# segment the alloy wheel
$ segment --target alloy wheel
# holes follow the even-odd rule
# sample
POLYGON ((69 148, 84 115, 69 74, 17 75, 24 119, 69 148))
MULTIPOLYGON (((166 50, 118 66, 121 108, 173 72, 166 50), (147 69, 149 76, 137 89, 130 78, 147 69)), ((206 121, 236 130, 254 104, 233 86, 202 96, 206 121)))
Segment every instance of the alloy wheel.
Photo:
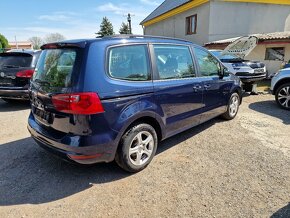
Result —
POLYGON ((287 87, 284 87, 279 91, 278 96, 278 101, 280 105, 284 107, 289 109, 290 107, 290 86, 285 86, 287 87))
POLYGON ((130 162, 136 166, 139 166, 145 164, 150 158, 153 152, 154 148, 154 139, 151 133, 147 131, 141 131, 143 132, 139 132, 133 139, 129 148, 129 156, 130 162))
POLYGON ((233 117, 237 114, 239 106, 239 98, 237 96, 233 96, 230 103, 229 108, 229 113, 231 117, 233 117))

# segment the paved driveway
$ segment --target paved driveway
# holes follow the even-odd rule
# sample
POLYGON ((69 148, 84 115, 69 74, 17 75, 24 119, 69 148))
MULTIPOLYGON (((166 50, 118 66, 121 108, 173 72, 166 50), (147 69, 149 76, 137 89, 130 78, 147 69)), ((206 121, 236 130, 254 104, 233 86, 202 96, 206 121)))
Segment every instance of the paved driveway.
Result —
POLYGON ((131 175, 122 171, 113 163, 84 167, 72 165, 55 158, 41 149, 29 137, 26 127, 26 122, 29 112, 28 105, 11 106, 0 100, 0 211, 1 217, 51 217, 55 216, 66 217, 190 217, 271 217, 290 217, 290 112, 279 109, 273 101, 273 96, 267 95, 245 97, 238 117, 234 121, 226 122, 220 119, 216 119, 171 138, 161 143, 159 147, 157 156, 148 168, 140 173, 131 175))

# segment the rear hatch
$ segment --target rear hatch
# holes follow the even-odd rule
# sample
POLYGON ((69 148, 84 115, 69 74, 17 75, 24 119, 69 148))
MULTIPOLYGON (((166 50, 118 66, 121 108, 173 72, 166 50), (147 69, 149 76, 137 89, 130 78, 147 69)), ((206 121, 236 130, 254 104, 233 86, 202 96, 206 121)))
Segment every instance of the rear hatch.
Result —
POLYGON ((99 110, 97 102, 99 102, 96 93, 85 93, 81 92, 80 82, 82 61, 84 52, 85 44, 81 45, 77 44, 65 44, 53 44, 45 45, 41 54, 31 82, 30 96, 32 108, 32 115, 37 123, 50 135, 54 138, 62 138, 65 134, 70 133, 81 135, 85 135, 89 133, 87 127, 89 122, 86 115, 95 113, 99 110))
POLYGON ((32 66, 33 59, 33 55, 26 53, 10 52, 12 53, 4 53, 0 54, 0 87, 21 87, 28 86, 30 78, 32 75, 34 70, 34 66, 32 66))
POLYGON ((60 138, 65 133, 69 133, 70 126, 69 128, 71 116, 58 110, 53 103, 53 96, 74 92, 77 88, 77 84, 80 68, 82 49, 74 46, 61 47, 57 45, 51 44, 43 47, 43 50, 40 56, 31 81, 30 92, 30 97, 32 110, 32 114, 38 124, 44 128, 55 131, 53 135, 60 138))

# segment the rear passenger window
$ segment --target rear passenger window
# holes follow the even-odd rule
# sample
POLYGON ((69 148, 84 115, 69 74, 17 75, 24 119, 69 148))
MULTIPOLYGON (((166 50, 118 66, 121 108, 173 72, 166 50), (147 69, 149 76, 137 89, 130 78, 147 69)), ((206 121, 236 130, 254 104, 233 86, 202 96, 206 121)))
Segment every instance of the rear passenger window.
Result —
POLYGON ((195 69, 189 47, 185 46, 163 45, 154 45, 154 49, 157 67, 159 75, 160 80, 169 79, 173 79, 196 77, 195 71, 195 69))
POLYGON ((145 81, 150 80, 150 73, 148 65, 148 51, 146 45, 131 45, 129 46, 124 46, 111 48, 109 51, 109 61, 108 68, 110 77, 118 79, 134 81, 145 81))
POLYGON ((194 51, 197 58, 198 63, 200 68, 200 72, 202 76, 218 76, 221 70, 221 66, 219 62, 214 56, 210 54, 210 53, 198 48, 194 48, 194 51))

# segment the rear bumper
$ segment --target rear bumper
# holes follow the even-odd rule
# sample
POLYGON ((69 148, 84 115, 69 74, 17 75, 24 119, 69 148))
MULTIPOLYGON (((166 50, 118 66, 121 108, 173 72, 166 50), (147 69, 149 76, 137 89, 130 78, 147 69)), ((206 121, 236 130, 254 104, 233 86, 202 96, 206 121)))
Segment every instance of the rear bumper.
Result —
POLYGON ((57 139, 46 137, 50 134, 38 124, 32 117, 30 114, 27 127, 32 137, 37 143, 41 147, 53 154, 67 161, 71 162, 75 162, 81 164, 91 164, 103 162, 110 162, 114 160, 116 147, 118 145, 112 141, 109 143, 99 145, 93 144, 92 138, 87 139, 94 136, 83 136, 67 135, 61 139, 57 139), (84 146, 81 142, 90 141, 91 143, 84 146))
POLYGON ((2 98, 17 99, 21 99, 28 100, 29 98, 28 90, 27 88, 19 87, 0 87, 0 97, 2 98))

